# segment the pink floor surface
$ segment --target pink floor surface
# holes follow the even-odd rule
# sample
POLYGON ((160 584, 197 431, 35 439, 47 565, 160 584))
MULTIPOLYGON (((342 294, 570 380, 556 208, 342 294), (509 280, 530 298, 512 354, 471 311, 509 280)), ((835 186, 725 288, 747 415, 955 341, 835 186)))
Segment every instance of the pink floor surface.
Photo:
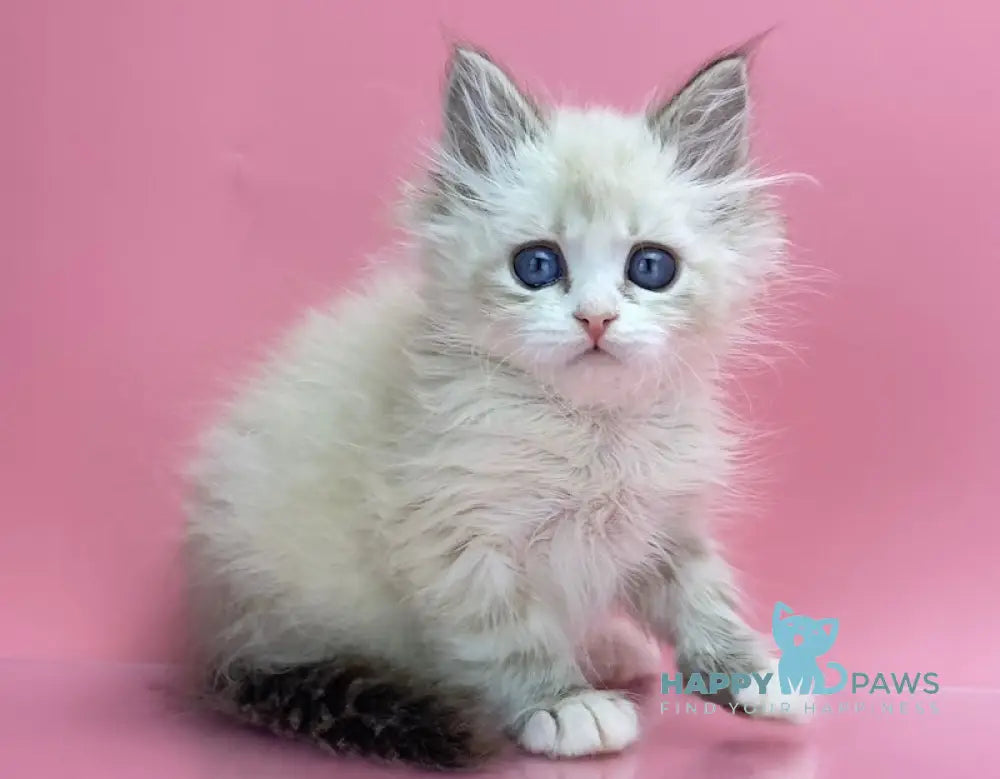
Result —
MULTIPOLYGON (((4 779, 139 777, 146 779, 254 779, 266 777, 358 777, 418 776, 415 771, 329 757, 308 747, 285 743, 183 710, 168 691, 170 670, 161 666, 63 664, 0 662, 0 751, 4 779)), ((584 779, 723 778, 811 779, 887 777, 997 777, 996 732, 985 724, 1000 701, 1000 694, 942 690, 936 697, 937 714, 885 713, 867 701, 866 712, 817 715, 810 725, 800 727, 745 721, 721 714, 707 716, 659 713, 661 697, 651 692, 646 699, 646 727, 642 744, 619 756, 595 760, 551 762, 511 754, 477 775, 494 779, 584 779)))

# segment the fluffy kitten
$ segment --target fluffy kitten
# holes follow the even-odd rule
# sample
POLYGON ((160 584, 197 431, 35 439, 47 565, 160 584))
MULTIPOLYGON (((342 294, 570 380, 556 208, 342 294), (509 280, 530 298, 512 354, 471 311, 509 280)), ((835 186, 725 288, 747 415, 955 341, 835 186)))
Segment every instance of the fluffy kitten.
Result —
POLYGON ((194 609, 208 696, 219 707, 250 722, 333 748, 437 767, 467 765, 495 751, 507 733, 528 751, 557 757, 619 751, 638 738, 637 710, 626 694, 594 690, 585 677, 583 637, 612 610, 624 608, 658 639, 674 643, 680 671, 744 673, 771 667, 760 638, 739 616, 729 569, 714 548, 706 521, 708 499, 726 479, 732 445, 717 389, 720 361, 753 319, 753 301, 781 266, 782 232, 773 204, 748 162, 748 94, 746 60, 738 53, 701 69, 677 95, 637 116, 607 110, 541 109, 484 53, 460 47, 451 56, 444 99, 444 136, 424 186, 413 191, 413 272, 377 265, 369 274, 370 291, 311 315, 205 439, 188 530, 194 609))

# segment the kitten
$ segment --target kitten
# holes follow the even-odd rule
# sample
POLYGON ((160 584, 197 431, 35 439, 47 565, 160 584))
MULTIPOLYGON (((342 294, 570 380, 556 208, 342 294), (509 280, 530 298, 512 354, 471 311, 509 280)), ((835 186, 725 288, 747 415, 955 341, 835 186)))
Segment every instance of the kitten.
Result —
POLYGON ((424 185, 412 191, 413 270, 383 264, 368 271, 370 290, 310 316, 206 438, 193 472, 196 494, 188 528, 195 627, 210 702, 241 719, 332 748, 434 767, 468 766, 495 752, 508 734, 526 751, 564 758, 623 750, 639 736, 636 706, 623 692, 597 690, 586 680, 584 636, 610 612, 623 608, 657 639, 674 643, 680 671, 744 673, 772 668, 762 639, 740 618, 729 568, 713 545, 706 519, 710 497, 726 480, 733 445, 720 401, 718 361, 742 338, 766 283, 783 269, 781 220, 748 160, 748 72, 743 54, 722 57, 698 72, 678 94, 637 116, 609 110, 542 109, 482 52, 458 47, 450 59, 444 99, 444 135, 424 185))

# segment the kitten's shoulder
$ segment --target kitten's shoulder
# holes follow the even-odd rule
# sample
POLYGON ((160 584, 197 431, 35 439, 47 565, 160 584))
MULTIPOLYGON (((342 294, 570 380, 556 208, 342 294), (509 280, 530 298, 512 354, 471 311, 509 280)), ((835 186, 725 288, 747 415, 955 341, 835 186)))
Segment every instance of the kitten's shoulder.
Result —
POLYGON ((211 439, 251 438, 257 441, 285 441, 281 448, 297 450, 333 441, 365 446, 371 428, 393 404, 396 390, 407 381, 408 361, 403 357, 407 339, 421 317, 423 304, 415 274, 395 269, 390 279, 337 297, 330 305, 311 310, 278 342, 250 379, 246 380, 206 442, 212 450, 211 439))
POLYGON ((366 285, 357 290, 340 294, 325 306, 308 311, 272 352, 267 365, 269 374, 290 381, 303 381, 340 386, 347 383, 363 384, 369 377, 377 380, 379 372, 391 370, 400 363, 399 357, 410 334, 420 318, 424 305, 419 292, 419 279, 415 272, 405 270, 383 283, 366 285))

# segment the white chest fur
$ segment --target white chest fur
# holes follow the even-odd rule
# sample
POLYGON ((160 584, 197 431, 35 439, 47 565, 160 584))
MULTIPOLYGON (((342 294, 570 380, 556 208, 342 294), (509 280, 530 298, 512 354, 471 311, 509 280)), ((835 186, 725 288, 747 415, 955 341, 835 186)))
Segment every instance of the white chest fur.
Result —
MULTIPOLYGON (((426 413, 398 445, 393 480, 403 504, 390 536, 397 549, 414 549, 418 537, 426 553, 451 560, 451 575, 431 585, 432 563, 411 570, 433 592, 454 600, 453 586, 470 598, 487 598, 500 593, 505 607, 517 601, 545 601, 572 619, 607 606, 620 589, 624 576, 647 561, 658 543, 673 534, 687 501, 720 476, 724 457, 712 415, 691 407, 685 413, 589 414, 564 410, 543 398, 528 399, 503 393, 466 394, 445 413, 426 413)), ((401 551, 398 557, 412 561, 411 553, 401 551)))

